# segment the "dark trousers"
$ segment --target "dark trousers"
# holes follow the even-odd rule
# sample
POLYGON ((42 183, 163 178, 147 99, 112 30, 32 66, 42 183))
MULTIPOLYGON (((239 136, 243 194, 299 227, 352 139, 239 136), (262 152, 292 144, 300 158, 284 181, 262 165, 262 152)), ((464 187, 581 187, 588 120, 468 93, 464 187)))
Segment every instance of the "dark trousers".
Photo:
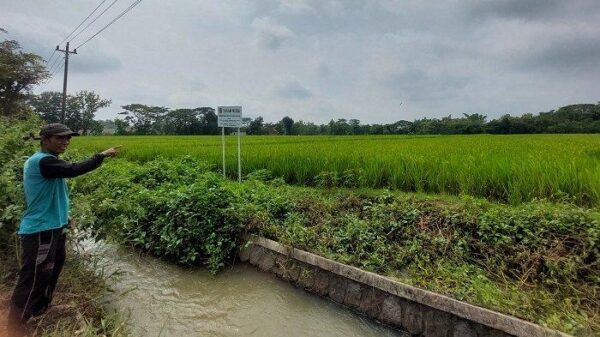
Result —
POLYGON ((21 235, 22 257, 23 263, 19 273, 18 281, 11 298, 11 307, 9 319, 14 323, 18 321, 24 324, 29 318, 43 314, 51 303, 53 293, 66 258, 65 247, 65 235, 62 228, 31 234, 21 235))

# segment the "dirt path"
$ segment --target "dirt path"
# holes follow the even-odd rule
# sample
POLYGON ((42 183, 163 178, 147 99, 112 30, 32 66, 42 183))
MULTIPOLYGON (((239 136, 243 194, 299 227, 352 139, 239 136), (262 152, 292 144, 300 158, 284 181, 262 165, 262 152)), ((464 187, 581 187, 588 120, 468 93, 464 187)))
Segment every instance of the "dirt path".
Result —
POLYGON ((4 290, 0 292, 0 337, 8 337, 19 336, 19 333, 12 331, 9 333, 7 324, 8 308, 9 300, 10 296, 10 292, 4 290))

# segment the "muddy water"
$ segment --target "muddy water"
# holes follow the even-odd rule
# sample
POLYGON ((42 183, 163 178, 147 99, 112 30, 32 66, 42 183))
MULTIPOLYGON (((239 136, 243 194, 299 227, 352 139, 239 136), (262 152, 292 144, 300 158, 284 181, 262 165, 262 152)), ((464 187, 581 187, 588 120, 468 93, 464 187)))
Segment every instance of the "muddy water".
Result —
POLYGON ((129 313, 130 328, 135 336, 173 336, 180 337, 203 336, 321 336, 325 337, 374 336, 406 336, 377 324, 337 304, 310 294, 269 274, 257 270, 249 265, 239 264, 213 277, 203 269, 185 269, 149 256, 141 256, 132 250, 105 245, 94 250, 101 250, 109 263, 108 271, 119 269, 122 273, 112 286, 116 291, 113 301, 115 307, 129 313))

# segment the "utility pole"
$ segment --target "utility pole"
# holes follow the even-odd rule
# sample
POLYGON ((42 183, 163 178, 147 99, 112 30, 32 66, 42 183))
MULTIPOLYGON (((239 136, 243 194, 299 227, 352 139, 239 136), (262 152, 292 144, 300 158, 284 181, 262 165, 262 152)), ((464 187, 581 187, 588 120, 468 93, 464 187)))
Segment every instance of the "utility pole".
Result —
POLYGON ((64 50, 59 49, 59 46, 55 47, 57 51, 65 53, 65 65, 64 69, 63 92, 62 105, 61 116, 61 123, 65 124, 64 123, 65 118, 66 102, 67 88, 68 66, 69 54, 77 54, 77 53, 76 49, 72 51, 69 51, 69 42, 67 42, 66 45, 66 49, 64 50))

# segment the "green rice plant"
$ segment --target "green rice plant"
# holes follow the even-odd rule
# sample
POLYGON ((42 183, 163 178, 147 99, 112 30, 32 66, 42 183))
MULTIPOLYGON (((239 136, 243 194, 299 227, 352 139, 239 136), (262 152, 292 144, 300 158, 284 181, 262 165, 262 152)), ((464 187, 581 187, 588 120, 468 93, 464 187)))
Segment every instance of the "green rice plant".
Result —
MULTIPOLYGON (((282 177, 288 183, 314 186, 321 185, 324 176, 332 175, 337 182, 329 187, 355 187, 388 188, 400 190, 458 195, 470 195, 513 204, 540 199, 573 203, 581 206, 596 207, 600 206, 600 134, 578 135, 492 135, 426 136, 250 136, 242 138, 242 171, 244 175, 260 169, 267 169, 276 177, 282 177)), ((145 162, 161 157, 172 158, 190 155, 214 165, 216 171, 222 168, 221 138, 216 136, 103 136, 99 137, 83 137, 73 141, 72 147, 85 152, 98 151, 117 144, 123 145, 123 156, 129 160, 145 162)), ((226 164, 228 176, 237 178, 237 139, 229 135, 226 140, 226 164)))

